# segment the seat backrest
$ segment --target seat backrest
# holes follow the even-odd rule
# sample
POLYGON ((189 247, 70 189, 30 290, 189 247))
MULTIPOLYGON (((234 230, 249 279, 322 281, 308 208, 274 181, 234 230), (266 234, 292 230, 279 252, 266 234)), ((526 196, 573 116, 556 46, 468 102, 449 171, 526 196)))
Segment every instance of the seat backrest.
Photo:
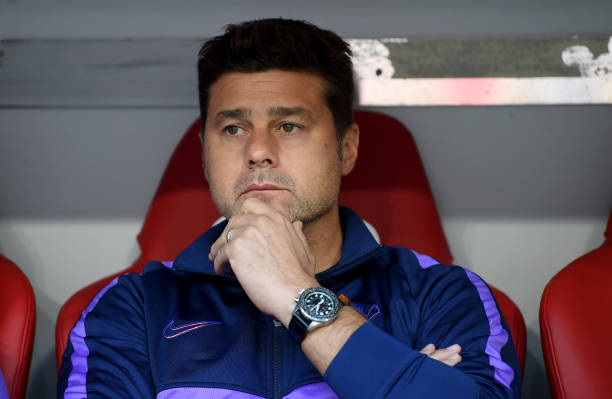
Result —
MULTIPOLYGON (((354 209, 361 217, 373 224, 385 244, 406 246, 434 257, 444 263, 451 264, 452 258, 420 156, 412 136, 405 126, 395 119, 379 113, 363 111, 355 111, 355 119, 360 127, 359 158, 353 172, 343 179, 339 202, 354 209)), ((142 255, 128 271, 139 272, 148 260, 171 260, 220 216, 213 203, 201 167, 201 148, 198 136, 201 125, 198 119, 189 129, 174 151, 148 212, 138 238, 142 255)), ((111 276, 78 292, 62 308, 56 329, 56 343, 58 351, 58 364, 65 345, 69 330, 77 319, 79 313, 99 290, 115 276, 111 276)), ((524 323, 516 306, 506 295, 504 300, 498 300, 498 291, 494 291, 509 325, 522 325, 524 338, 524 323)), ((522 352, 518 349, 521 345, 515 341, 520 357, 524 360, 524 343, 522 352)), ((513 337, 521 334, 512 329, 513 337)))
MULTIPOLYGON (((444 234, 437 209, 421 158, 411 133, 401 122, 389 116, 374 112, 356 111, 355 118, 360 127, 359 157, 353 172, 343 179, 339 202, 353 209, 364 219, 374 225, 383 243, 390 245, 401 245, 432 256, 445 264, 451 264, 453 259, 444 234)), ((526 346, 526 329, 523 317, 518 307, 506 294, 492 286, 491 288, 508 325, 518 355, 520 368, 524 370, 526 346)))
POLYGON ((572 399, 577 398, 587 398, 591 399, 608 398, 612 395, 612 379, 609 375, 609 361, 612 357, 612 348, 607 345, 612 327, 612 311, 609 307, 612 303, 612 213, 609 217, 604 243, 596 249, 578 258, 555 275, 544 289, 540 306, 540 325, 542 345, 551 392, 554 398, 572 399))
POLYGON ((4 256, 0 255, 0 326, 4 326, 3 332, 0 336, 0 369, 4 378, 10 399, 23 399, 25 395, 29 373, 35 330, 35 317, 36 309, 34 293, 28 279, 18 266, 4 256))
POLYGON ((436 206, 421 159, 412 135, 404 125, 392 117, 375 112, 357 111, 354 116, 360 128, 359 156, 353 172, 343 179, 338 203, 351 207, 364 219, 373 224, 380 236, 382 242, 388 245, 402 245, 431 256, 449 265, 453 260, 442 227, 436 206))

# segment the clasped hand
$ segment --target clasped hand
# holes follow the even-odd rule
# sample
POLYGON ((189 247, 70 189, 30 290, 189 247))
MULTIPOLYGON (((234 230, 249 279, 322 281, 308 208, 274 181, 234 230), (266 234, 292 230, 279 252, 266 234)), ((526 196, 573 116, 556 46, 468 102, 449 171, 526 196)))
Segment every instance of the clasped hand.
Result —
MULTIPOLYGON (((289 323, 295 303, 292 299, 296 297, 301 289, 319 285, 315 277, 315 261, 302 230, 302 222, 289 220, 270 205, 256 198, 248 198, 242 204, 239 210, 229 220, 224 230, 211 247, 209 259, 213 261, 216 273, 220 274, 225 273, 229 264, 252 303, 263 312, 273 316, 287 327, 289 323), (231 230, 231 242, 227 243, 227 234, 231 230)), ((429 344, 419 352, 452 367, 461 362, 461 347, 457 345, 438 350, 433 344, 429 344)))
POLYGON ((225 273, 229 264, 249 298, 258 309, 274 317, 287 327, 295 304, 293 300, 301 290, 312 286, 319 285, 315 278, 315 261, 302 230, 302 222, 290 220, 267 203, 255 198, 248 198, 241 205, 237 212, 229 220, 223 232, 211 247, 209 258, 213 261, 216 273, 220 274, 225 273), (226 242, 227 233, 231 230, 231 242, 226 242))

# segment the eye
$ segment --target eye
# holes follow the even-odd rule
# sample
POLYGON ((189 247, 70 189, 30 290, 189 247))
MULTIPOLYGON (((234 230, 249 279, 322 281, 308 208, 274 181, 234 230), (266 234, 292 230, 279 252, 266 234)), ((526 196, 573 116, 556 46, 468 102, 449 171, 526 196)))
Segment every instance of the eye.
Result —
POLYGON ((297 125, 292 123, 283 123, 280 127, 282 133, 290 135, 297 133, 300 129, 300 126, 297 125))
POLYGON ((236 136, 242 133, 243 132, 243 128, 240 127, 235 125, 229 125, 223 129, 228 135, 232 136, 236 136))

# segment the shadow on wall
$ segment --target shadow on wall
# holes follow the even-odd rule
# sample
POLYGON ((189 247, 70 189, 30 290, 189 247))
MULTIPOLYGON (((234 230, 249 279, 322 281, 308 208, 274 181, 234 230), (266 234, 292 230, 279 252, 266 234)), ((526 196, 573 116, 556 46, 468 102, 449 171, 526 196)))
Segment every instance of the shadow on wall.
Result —
POLYGON ((544 366, 542 349, 538 332, 528 328, 527 331, 527 343, 528 341, 526 356, 524 377, 523 380, 529 382, 523 384, 522 395, 522 399, 547 399, 551 398, 547 377, 546 370, 544 366))
MULTIPOLYGON (((26 398, 29 399, 51 399, 56 397, 57 374, 55 360, 55 344, 54 340, 55 320, 52 319, 37 305, 37 334, 35 338, 33 358, 30 373, 26 398)), ((38 299, 42 301, 51 300, 43 297, 38 299)))

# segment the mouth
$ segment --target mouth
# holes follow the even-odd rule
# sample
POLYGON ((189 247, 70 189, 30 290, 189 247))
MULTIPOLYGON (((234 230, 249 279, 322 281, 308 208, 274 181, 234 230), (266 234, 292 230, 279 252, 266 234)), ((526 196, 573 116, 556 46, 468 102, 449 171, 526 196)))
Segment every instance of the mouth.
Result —
POLYGON ((249 185, 248 185, 245 190, 241 193, 241 195, 248 194, 255 194, 276 191, 286 190, 285 188, 277 186, 273 184, 258 184, 254 183, 249 185))

